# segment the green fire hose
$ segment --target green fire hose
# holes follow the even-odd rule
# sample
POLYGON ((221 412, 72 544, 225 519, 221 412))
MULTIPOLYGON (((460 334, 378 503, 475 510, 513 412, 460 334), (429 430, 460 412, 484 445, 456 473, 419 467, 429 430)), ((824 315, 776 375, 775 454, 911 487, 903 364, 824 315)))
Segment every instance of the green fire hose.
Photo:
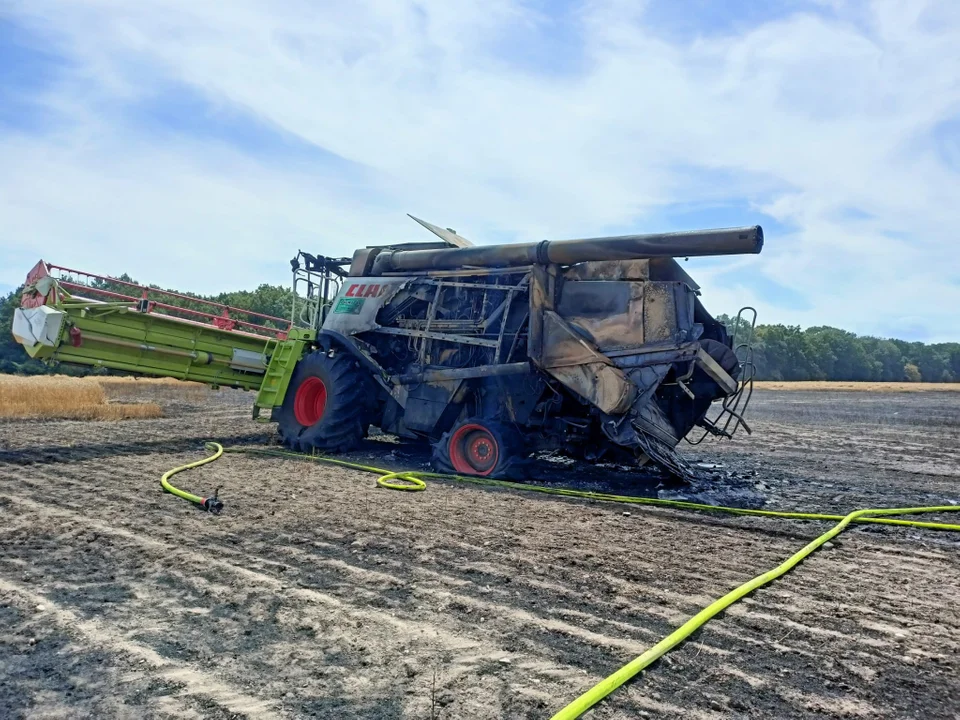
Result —
MULTIPOLYGON (((574 720, 664 655, 681 644, 711 619, 753 591, 780 577, 795 567, 822 545, 841 533, 854 521, 870 519, 882 515, 898 515, 955 511, 960 510, 958 506, 920 507, 888 509, 861 509, 844 516, 840 522, 811 542, 780 565, 744 583, 708 605, 648 650, 583 694, 554 715, 550 720, 574 720)), ((960 531, 960 525, 918 523, 914 526, 938 525, 943 529, 960 531)))
POLYGON ((586 692, 552 716, 551 720, 574 720, 670 651, 676 648, 714 617, 750 593, 789 572, 820 547, 844 531, 853 523, 888 524, 918 528, 960 532, 960 524, 954 524, 898 519, 888 516, 954 512, 960 510, 956 505, 922 507, 863 509, 844 515, 756 510, 709 505, 689 502, 625 496, 561 488, 544 487, 509 481, 414 471, 391 472, 371 466, 321 456, 258 448, 223 448, 219 443, 205 443, 205 448, 213 454, 201 460, 172 469, 162 476, 161 482, 165 490, 199 505, 217 515, 223 507, 216 494, 211 498, 203 498, 178 489, 169 483, 169 478, 180 472, 207 464, 220 458, 224 452, 283 457, 329 463, 379 475, 377 482, 379 486, 395 490, 422 491, 427 487, 422 478, 435 478, 596 501, 659 506, 685 510, 792 519, 839 521, 835 525, 778 566, 742 584, 708 605, 648 650, 586 692))
POLYGON ((219 489, 215 491, 213 496, 209 498, 201 497, 182 490, 172 485, 168 480, 173 476, 181 472, 207 464, 220 458, 225 450, 219 443, 211 442, 205 444, 205 449, 214 453, 204 459, 171 469, 162 475, 160 481, 164 490, 200 506, 205 510, 214 514, 220 514, 223 508, 223 503, 217 498, 219 489))

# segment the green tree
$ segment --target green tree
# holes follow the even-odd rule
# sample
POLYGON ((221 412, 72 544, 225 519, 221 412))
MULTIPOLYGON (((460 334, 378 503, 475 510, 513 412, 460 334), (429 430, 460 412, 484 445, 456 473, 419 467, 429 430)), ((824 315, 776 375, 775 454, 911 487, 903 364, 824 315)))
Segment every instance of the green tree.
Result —
POLYGON ((905 361, 902 352, 896 344, 889 340, 870 337, 861 338, 862 345, 873 365, 873 379, 881 381, 898 381, 902 379, 905 361))
POLYGON ((757 327, 756 335, 755 352, 758 374, 762 378, 776 380, 805 380, 819 377, 821 373, 819 369, 810 357, 810 349, 807 339, 798 326, 766 325, 757 327))
MULTIPOLYGON (((290 288, 263 284, 253 291, 239 291, 222 293, 211 298, 213 301, 224 304, 262 314, 282 318, 288 321, 291 314, 293 299, 293 294, 290 288)), ((263 324, 263 319, 249 318, 251 320, 263 324)))
POLYGON ((748 342, 755 338, 755 329, 750 328, 749 317, 732 317, 725 314, 717 315, 715 319, 726 327, 727 331, 731 338, 735 337, 738 344, 742 342, 748 342))
POLYGON ((950 368, 953 375, 956 380, 960 380, 960 344, 956 343, 945 344, 945 352, 949 355, 950 368))
POLYGON ((830 327, 815 327, 805 330, 812 354, 812 360, 821 370, 825 379, 863 381, 879 379, 874 365, 859 337, 847 331, 830 327))
POLYGON ((940 382, 945 378, 952 381, 953 375, 950 368, 949 357, 936 346, 918 343, 917 352, 913 359, 919 369, 924 381, 931 382, 940 382))

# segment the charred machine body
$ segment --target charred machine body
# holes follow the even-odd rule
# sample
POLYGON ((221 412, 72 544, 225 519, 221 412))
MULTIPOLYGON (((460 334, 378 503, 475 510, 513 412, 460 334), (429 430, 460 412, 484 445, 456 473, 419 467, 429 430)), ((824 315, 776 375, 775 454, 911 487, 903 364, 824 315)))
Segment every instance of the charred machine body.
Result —
POLYGON ((300 253, 293 261, 294 309, 288 319, 258 315, 179 294, 41 263, 30 272, 12 330, 31 356, 259 391, 252 415, 261 422, 277 422, 281 441, 295 450, 340 452, 356 448, 372 426, 403 438, 431 443, 434 465, 442 471, 496 477, 521 475, 527 458, 538 451, 559 450, 581 458, 657 464, 675 474, 688 475, 691 469, 674 450, 683 438, 730 437, 741 425, 752 387, 753 366, 744 329, 752 329, 755 313, 739 316, 731 332, 704 309, 697 285, 674 258, 759 253, 764 241, 760 227, 485 246, 475 246, 451 230, 417 220, 438 238, 430 242, 360 248, 348 259, 300 253))
POLYGON ((454 232, 419 221, 441 238, 437 243, 363 248, 348 260, 301 256, 295 264, 318 291, 313 294, 331 299, 316 305, 318 351, 304 357, 295 371, 286 403, 273 414, 285 443, 297 449, 343 450, 355 446, 371 424, 395 436, 432 442, 434 466, 447 472, 514 477, 532 452, 555 449, 586 459, 651 460, 682 476, 689 470, 673 449, 693 430, 728 437, 741 425, 753 378, 749 351, 707 312, 700 300, 698 286, 673 258, 760 252, 764 238, 760 227, 494 246, 473 246, 454 232), (717 400, 720 414, 708 412, 717 400))

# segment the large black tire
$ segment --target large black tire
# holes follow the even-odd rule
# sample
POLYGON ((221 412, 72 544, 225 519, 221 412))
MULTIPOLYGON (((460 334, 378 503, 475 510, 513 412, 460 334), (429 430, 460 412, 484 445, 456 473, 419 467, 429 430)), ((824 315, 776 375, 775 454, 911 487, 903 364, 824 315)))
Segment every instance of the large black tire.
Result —
POLYGON ((354 449, 366 435, 371 421, 372 382, 352 356, 344 352, 335 353, 331 358, 321 349, 303 357, 296 366, 282 406, 277 416, 279 433, 282 443, 295 451, 308 452, 314 450, 341 452, 354 449))
POLYGON ((701 346, 734 380, 738 379, 740 372, 740 363, 735 351, 722 343, 712 340, 706 340, 701 340, 701 346))
POLYGON ((471 418, 458 423, 433 445, 432 464, 435 470, 443 473, 519 480, 526 477, 528 466, 528 453, 521 435, 512 427, 499 422, 476 418, 471 418))

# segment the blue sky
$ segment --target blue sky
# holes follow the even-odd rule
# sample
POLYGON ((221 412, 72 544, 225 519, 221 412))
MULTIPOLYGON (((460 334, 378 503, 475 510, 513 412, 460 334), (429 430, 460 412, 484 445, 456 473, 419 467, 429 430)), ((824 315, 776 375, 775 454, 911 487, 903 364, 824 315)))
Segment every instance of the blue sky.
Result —
POLYGON ((458 231, 479 243, 762 223, 768 241, 761 256, 689 260, 708 307, 718 312, 754 304, 765 322, 841 326, 860 332, 927 340, 960 340, 960 265, 955 258, 960 209, 960 5, 950 0, 671 2, 543 0, 365 0, 350 4, 296 0, 173 3, 156 0, 9 0, 0 6, 0 291, 18 283, 37 258, 185 289, 208 292, 287 281, 288 259, 300 248, 337 255, 371 242, 421 239, 423 231, 404 217, 407 211, 458 231))

